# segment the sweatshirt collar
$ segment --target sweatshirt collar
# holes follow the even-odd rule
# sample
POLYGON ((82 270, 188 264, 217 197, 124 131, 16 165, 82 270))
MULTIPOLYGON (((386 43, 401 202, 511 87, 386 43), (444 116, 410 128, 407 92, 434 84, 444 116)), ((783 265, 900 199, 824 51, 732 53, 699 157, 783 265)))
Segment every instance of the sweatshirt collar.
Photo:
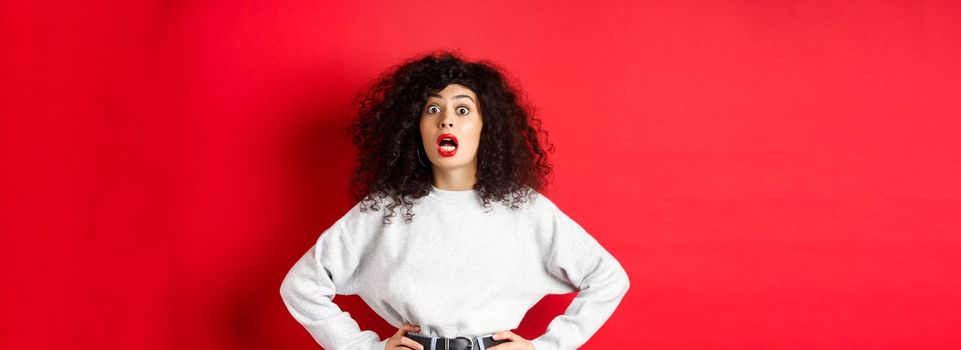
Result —
POLYGON ((435 186, 431 184, 430 196, 439 199, 449 201, 455 201, 469 199, 478 197, 478 191, 474 189, 468 190, 448 190, 440 189, 435 186))

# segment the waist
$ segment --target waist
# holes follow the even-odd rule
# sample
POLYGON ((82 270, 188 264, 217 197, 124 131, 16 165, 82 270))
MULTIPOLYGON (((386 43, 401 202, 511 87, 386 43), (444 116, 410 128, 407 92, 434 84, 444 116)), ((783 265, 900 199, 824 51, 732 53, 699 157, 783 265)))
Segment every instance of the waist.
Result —
POLYGON ((460 336, 451 338, 439 337, 431 337, 414 333, 406 332, 405 336, 423 345, 425 350, 483 350, 489 347, 510 341, 506 339, 494 340, 491 335, 469 337, 467 336, 460 336))

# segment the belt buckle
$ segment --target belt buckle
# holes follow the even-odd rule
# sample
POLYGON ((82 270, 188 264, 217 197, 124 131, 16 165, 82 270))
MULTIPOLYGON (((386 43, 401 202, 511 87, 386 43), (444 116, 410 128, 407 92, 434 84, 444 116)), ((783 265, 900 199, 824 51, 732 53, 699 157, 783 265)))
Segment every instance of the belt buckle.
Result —
POLYGON ((462 336, 457 336, 459 337, 451 338, 445 338, 445 350, 450 350, 449 344, 450 340, 450 339, 454 339, 463 338, 468 340, 471 347, 467 350, 472 350, 474 349, 474 345, 473 338, 466 337, 462 336))

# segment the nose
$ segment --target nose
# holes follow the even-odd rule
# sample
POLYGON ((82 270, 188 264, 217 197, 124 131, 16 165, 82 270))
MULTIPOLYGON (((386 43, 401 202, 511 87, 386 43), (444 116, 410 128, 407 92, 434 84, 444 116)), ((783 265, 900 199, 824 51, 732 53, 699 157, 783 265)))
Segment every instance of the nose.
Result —
POLYGON ((452 112, 448 111, 449 112, 445 113, 441 119, 440 127, 442 130, 445 126, 451 128, 453 127, 453 117, 450 113, 452 112))

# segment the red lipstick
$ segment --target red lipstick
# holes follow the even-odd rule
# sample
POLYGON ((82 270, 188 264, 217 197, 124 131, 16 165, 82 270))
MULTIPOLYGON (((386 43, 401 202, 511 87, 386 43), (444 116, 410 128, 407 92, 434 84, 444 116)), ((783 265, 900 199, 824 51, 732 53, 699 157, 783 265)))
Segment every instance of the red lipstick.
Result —
POLYGON ((437 146, 437 150, 440 155, 444 157, 450 157, 456 154, 458 142, 456 136, 448 133, 444 133, 439 136, 436 141, 437 146), (442 140, 448 140, 442 147, 442 140))

